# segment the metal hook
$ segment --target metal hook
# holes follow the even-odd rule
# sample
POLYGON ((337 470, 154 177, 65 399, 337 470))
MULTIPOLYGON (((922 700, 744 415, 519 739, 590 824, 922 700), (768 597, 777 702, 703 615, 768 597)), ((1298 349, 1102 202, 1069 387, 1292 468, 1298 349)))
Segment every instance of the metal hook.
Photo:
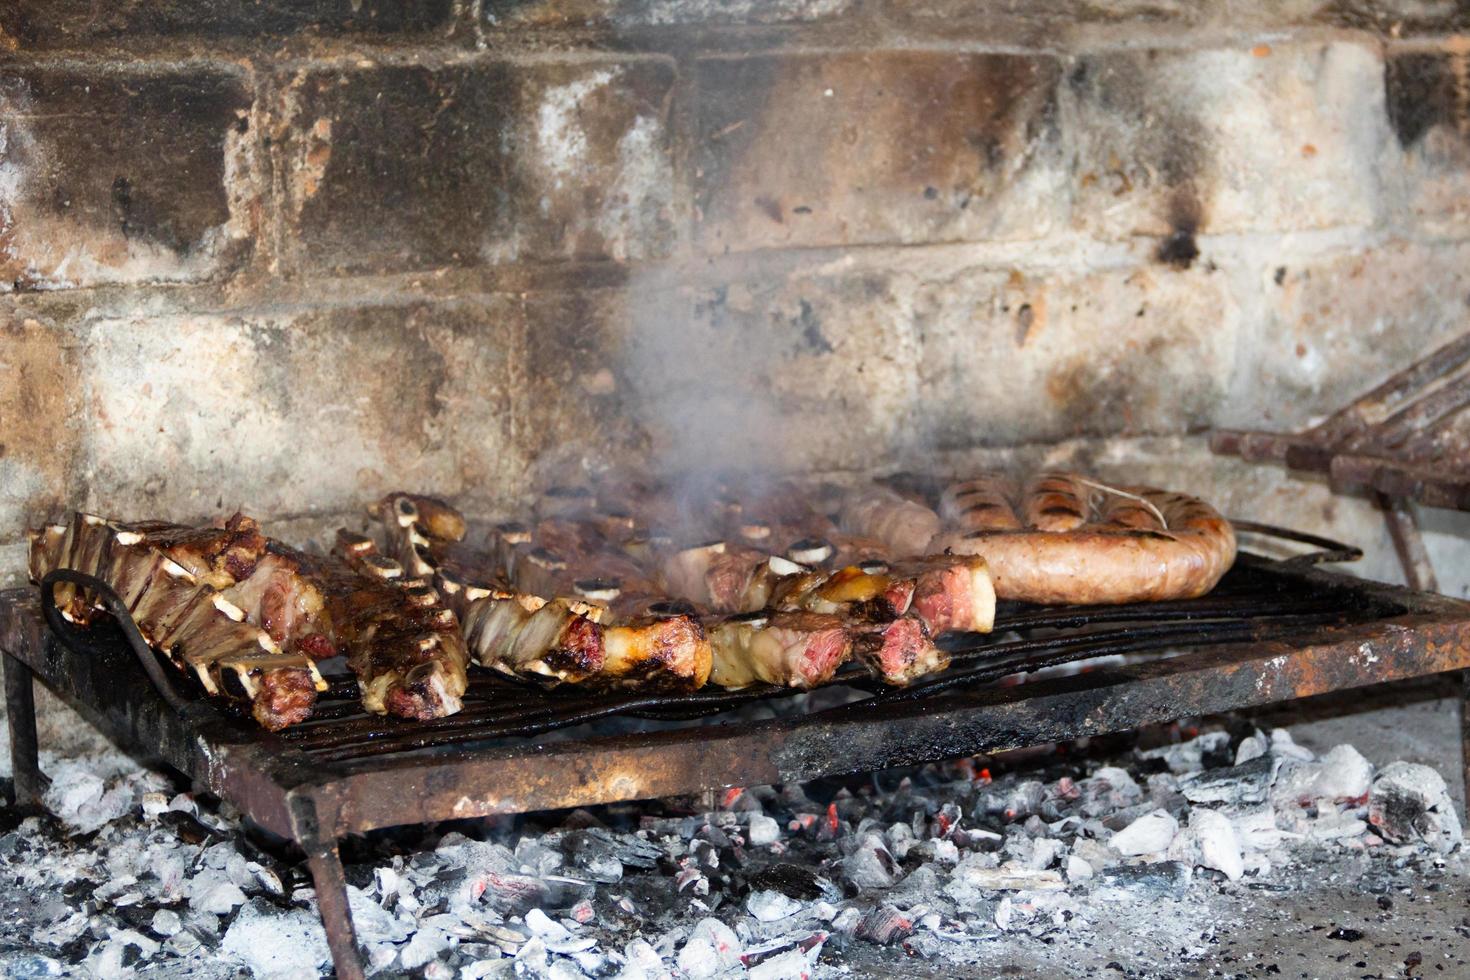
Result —
POLYGON ((111 587, 96 577, 70 569, 57 569, 47 574, 41 581, 42 611, 48 627, 58 640, 74 652, 86 656, 96 654, 95 645, 83 641, 81 628, 66 620, 56 602, 55 587, 59 582, 68 582, 96 594, 113 617, 158 693, 172 709, 183 712, 191 703, 181 696, 172 679, 159 662, 155 652, 142 635, 129 610, 111 587))

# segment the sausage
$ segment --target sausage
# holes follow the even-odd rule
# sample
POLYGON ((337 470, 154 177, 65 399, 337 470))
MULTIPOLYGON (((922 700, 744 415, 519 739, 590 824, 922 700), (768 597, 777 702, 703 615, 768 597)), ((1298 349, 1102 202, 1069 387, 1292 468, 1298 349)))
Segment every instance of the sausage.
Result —
POLYGON ((1033 481, 1022 512, 1071 528, 1063 531, 1046 530, 1031 522, 1023 530, 973 530, 955 525, 935 539, 935 549, 959 555, 978 555, 986 559, 998 598, 1049 604, 1109 604, 1197 597, 1211 590, 1234 561, 1237 543, 1232 525, 1207 504, 1188 495, 1149 488, 1121 488, 1142 501, 1099 489, 1099 519, 1078 521, 1076 515, 1091 516, 1075 501, 1089 488, 1088 482, 1069 474, 1048 474, 1033 481))
POLYGON ((1028 484, 1023 501, 1023 513, 1026 526, 1049 532, 1072 531, 1089 522, 1089 489, 1073 475, 1062 473, 1042 473, 1028 484))
POLYGON ((1016 497, 1015 488, 1011 481, 999 476, 983 476, 973 479, 959 481, 948 486, 941 495, 940 515, 952 525, 964 530, 1019 530, 1023 527, 1012 502, 1016 497))

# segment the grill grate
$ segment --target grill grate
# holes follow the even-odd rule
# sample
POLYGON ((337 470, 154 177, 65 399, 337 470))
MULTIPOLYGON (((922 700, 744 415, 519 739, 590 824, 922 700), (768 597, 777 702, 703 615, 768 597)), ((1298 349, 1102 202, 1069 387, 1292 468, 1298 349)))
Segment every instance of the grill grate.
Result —
MULTIPOLYGON (((1006 677, 1104 657, 1161 654, 1171 649, 1274 640, 1315 628, 1380 618, 1402 611, 1352 593, 1342 594, 1265 574, 1265 560, 1245 554, 1210 595, 1202 599, 1094 607, 1044 607, 1002 602, 991 634, 950 634, 939 639, 953 659, 949 668, 901 689, 882 686, 856 663, 846 664, 826 687, 843 689, 845 705, 861 700, 876 708, 991 683, 1006 677)), ((417 752, 539 736, 607 719, 635 719, 648 722, 704 722, 754 702, 779 702, 779 710, 800 715, 819 715, 834 708, 808 710, 804 692, 764 684, 732 692, 713 688, 685 694, 591 691, 572 686, 547 690, 474 669, 461 712, 426 722, 368 714, 361 709, 355 679, 344 673, 329 674, 331 688, 322 695, 312 718, 276 734, 276 738, 317 762, 345 764, 417 752)), ((105 620, 83 632, 51 615, 53 631, 77 651, 122 646, 131 632, 105 620)), ((165 691, 178 701, 202 701, 203 695, 169 679, 165 691)), ((1351 550, 1337 546, 1321 554, 1348 554, 1351 550)))
MULTIPOLYGON (((45 781, 39 770, 31 688, 34 674, 123 745, 171 764, 266 828, 299 842, 308 855, 339 977, 361 978, 336 840, 378 827, 710 791, 732 786, 795 781, 1115 732, 1150 724, 1470 667, 1470 603, 1313 570, 1310 556, 1277 562, 1245 553, 1211 595, 1195 600, 1112 607, 1038 607, 1002 604, 994 634, 944 637, 955 661, 950 669, 902 690, 876 687, 858 667, 840 673, 833 688, 804 695, 769 688, 672 696, 541 691, 477 671, 462 713, 421 724, 363 714, 351 679, 339 678, 308 722, 272 735, 192 691, 145 646, 140 657, 124 636, 131 626, 72 630, 30 589, 0 592, 0 647, 4 652, 16 795, 22 801, 39 799, 45 781), (998 685, 1002 678, 1119 654, 1133 661, 1091 663, 1085 671, 998 685)), ((1317 560, 1352 553, 1329 542, 1295 536, 1325 549, 1317 560)))

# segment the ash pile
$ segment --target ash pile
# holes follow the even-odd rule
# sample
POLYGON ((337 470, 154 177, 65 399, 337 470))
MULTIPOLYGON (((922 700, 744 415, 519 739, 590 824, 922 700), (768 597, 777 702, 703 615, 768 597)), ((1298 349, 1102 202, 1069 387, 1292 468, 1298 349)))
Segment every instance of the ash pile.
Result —
MULTIPOLYGON (((1401 761, 1377 767, 1347 744, 1317 756, 1278 730, 1235 736, 1214 732, 1097 762, 1060 753, 1032 754, 1002 774, 967 760, 827 784, 731 789, 711 812, 669 801, 381 833, 348 845, 351 906, 370 975, 451 978, 779 978, 847 975, 857 959, 977 964, 1018 943, 1105 944, 1125 909, 1130 929, 1162 931, 1179 958, 1203 957, 1218 933, 1221 896, 1285 892, 1316 866, 1372 878, 1384 909, 1397 885, 1466 874, 1461 823, 1438 772, 1401 761)), ((187 977, 314 977, 330 968, 309 876, 288 850, 248 832, 228 806, 174 792, 166 777, 110 756, 50 760, 49 817, 7 817, 0 840, 6 935, 0 939, 0 971, 8 976, 187 977)))

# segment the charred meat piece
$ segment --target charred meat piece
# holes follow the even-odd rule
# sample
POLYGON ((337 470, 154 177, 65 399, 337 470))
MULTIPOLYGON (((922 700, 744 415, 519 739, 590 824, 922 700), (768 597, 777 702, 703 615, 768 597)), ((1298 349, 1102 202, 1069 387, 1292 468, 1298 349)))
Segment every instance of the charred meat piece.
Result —
POLYGON ((539 683, 576 683, 591 686, 693 689, 705 684, 711 665, 709 645, 698 622, 688 616, 651 614, 650 607, 656 599, 637 565, 609 544, 593 522, 556 516, 542 520, 531 533, 510 542, 503 533, 501 556, 484 555, 451 541, 436 540, 429 528, 414 523, 400 530, 415 537, 415 555, 434 571, 436 581, 451 600, 470 650, 480 665, 539 683), (539 546, 538 535, 577 555, 576 571, 549 548, 539 546), (510 588, 495 574, 503 564, 511 564, 517 588, 510 588))
POLYGON ((935 645, 927 628, 917 615, 908 614, 889 621, 854 626, 853 656, 882 682, 891 686, 906 686, 916 678, 945 669, 950 663, 949 655, 935 645))
POLYGON ((996 597, 987 562, 977 556, 947 556, 941 555, 896 562, 889 572, 897 580, 913 581, 914 585, 909 609, 922 620, 932 636, 951 631, 990 632, 994 624, 996 597))
POLYGON ((837 617, 815 613, 786 611, 771 613, 763 612, 738 615, 711 623, 707 629, 714 660, 710 681, 726 689, 740 689, 761 682, 785 687, 810 688, 825 683, 848 658, 853 646, 853 637, 848 627, 837 617))
MULTIPOLYGON (((264 727, 274 731, 308 718, 318 693, 326 687, 311 658, 298 651, 283 651, 266 631, 247 621, 246 612, 221 592, 170 555, 166 546, 182 546, 184 557, 194 562, 210 581, 223 581, 216 568, 246 568, 236 530, 220 535, 220 529, 190 529, 156 523, 125 525, 78 513, 68 527, 64 547, 56 547, 54 529, 35 534, 29 568, 36 581, 58 567, 87 573, 107 583, 124 603, 145 639, 174 663, 195 676, 207 692, 249 702, 253 716, 264 727), (226 542, 224 547, 205 546, 205 541, 226 542)), ((72 590, 72 598, 84 612, 78 621, 85 622, 92 614, 92 604, 72 590)))
POLYGON ((364 707, 371 712, 422 720, 452 715, 460 710, 467 685, 468 652, 454 616, 438 592, 422 580, 406 577, 400 565, 375 553, 370 540, 340 531, 333 558, 321 563, 324 600, 336 640, 358 680, 364 707))
POLYGON ((661 563, 662 581, 667 594, 719 613, 753 612, 766 608, 771 602, 781 580, 805 571, 805 567, 785 558, 737 543, 717 541, 673 552, 661 563))

